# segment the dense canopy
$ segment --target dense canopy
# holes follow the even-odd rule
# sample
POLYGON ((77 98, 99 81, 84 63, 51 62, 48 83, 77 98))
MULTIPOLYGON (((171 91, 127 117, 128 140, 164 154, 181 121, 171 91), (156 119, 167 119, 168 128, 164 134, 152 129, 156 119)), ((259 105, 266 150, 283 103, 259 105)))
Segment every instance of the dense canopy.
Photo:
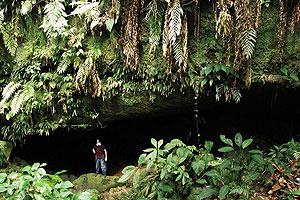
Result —
POLYGON ((82 97, 89 94, 97 101, 105 101, 116 95, 123 96, 140 92, 148 95, 149 101, 155 101, 157 95, 168 96, 176 91, 194 90, 196 96, 211 94, 215 95, 217 100, 224 98, 225 101, 239 101, 242 95, 240 89, 249 88, 254 83, 264 84, 269 82, 294 87, 299 87, 300 53, 300 0, 273 0, 224 0, 210 1, 188 0, 102 0, 79 1, 68 0, 4 0, 0 5, 0 92, 2 93, 0 105, 1 121, 1 137, 14 142, 25 140, 27 135, 38 134, 47 134, 59 127, 68 127, 70 121, 83 113, 88 114, 91 122, 98 121, 101 111, 92 107, 88 110, 80 109, 85 102, 82 97))

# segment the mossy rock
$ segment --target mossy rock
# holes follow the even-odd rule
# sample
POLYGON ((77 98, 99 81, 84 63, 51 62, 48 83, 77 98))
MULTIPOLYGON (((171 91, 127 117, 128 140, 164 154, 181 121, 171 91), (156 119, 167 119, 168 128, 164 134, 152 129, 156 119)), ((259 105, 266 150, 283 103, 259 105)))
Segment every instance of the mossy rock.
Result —
POLYGON ((10 157, 13 146, 11 142, 4 141, 0 141, 0 167, 5 167, 9 162, 10 157))
POLYGON ((18 167, 23 168, 29 164, 24 160, 23 160, 20 158, 16 156, 14 158, 13 156, 12 163, 13 168, 14 167, 18 167))
POLYGON ((74 186, 77 191, 82 191, 90 189, 95 189, 101 193, 109 190, 112 188, 113 188, 123 185, 120 183, 118 183, 119 177, 117 176, 108 176, 104 177, 103 175, 99 175, 99 173, 96 177, 94 173, 90 173, 88 174, 84 174, 80 176, 80 177, 73 181, 74 186))

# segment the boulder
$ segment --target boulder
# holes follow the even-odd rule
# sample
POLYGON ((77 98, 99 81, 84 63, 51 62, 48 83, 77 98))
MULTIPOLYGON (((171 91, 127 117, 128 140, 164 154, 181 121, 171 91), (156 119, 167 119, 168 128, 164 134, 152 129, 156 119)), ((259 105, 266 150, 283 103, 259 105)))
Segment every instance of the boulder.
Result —
POLYGON ((23 168, 29 164, 24 160, 23 160, 20 158, 16 156, 14 157, 13 157, 12 161, 12 165, 20 168, 23 168))
POLYGON ((117 176, 108 176, 104 177, 103 175, 99 175, 99 173, 96 177, 94 173, 87 173, 89 174, 84 174, 80 176, 80 177, 73 181, 76 191, 82 191, 90 189, 95 189, 100 193, 107 191, 108 191, 112 188, 114 188, 122 185, 124 184, 118 183, 119 177, 117 176))
POLYGON ((0 167, 4 167, 9 164, 9 161, 11 153, 13 146, 11 142, 3 141, 0 140, 0 167))

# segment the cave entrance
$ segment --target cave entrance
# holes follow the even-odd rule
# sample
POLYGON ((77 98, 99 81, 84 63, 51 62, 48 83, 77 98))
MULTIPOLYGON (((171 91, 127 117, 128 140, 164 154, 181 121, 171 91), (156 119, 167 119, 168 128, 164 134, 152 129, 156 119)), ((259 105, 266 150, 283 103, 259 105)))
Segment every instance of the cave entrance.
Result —
POLYGON ((164 139, 164 143, 168 142, 175 138, 185 141, 189 132, 190 132, 194 125, 193 113, 184 113, 179 115, 144 118, 138 118, 127 120, 117 121, 110 123, 104 128, 89 130, 68 131, 67 129, 61 129, 56 131, 48 136, 32 136, 28 138, 27 143, 13 149, 13 155, 32 163, 36 162, 47 163, 46 169, 56 172, 65 169, 71 174, 77 175, 94 172, 95 164, 94 157, 92 150, 96 143, 96 139, 99 139, 105 146, 108 152, 108 175, 120 175, 120 171, 125 166, 137 163, 139 155, 143 153, 143 150, 152 146, 150 140, 151 138, 160 139, 164 139))
MULTIPOLYGON (((170 142, 173 139, 177 138, 188 144, 192 144, 197 145, 196 126, 193 108, 184 113, 179 113, 171 115, 165 115, 116 121, 109 123, 107 127, 101 129, 69 131, 65 129, 60 129, 56 131, 49 136, 32 136, 28 138, 27 143, 14 149, 12 154, 31 163, 36 162, 46 162, 49 170, 58 171, 65 169, 70 173, 76 175, 93 172, 95 167, 94 156, 91 150, 98 139, 106 146, 108 153, 108 175, 120 174, 120 170, 127 165, 136 163, 140 154, 142 154, 143 150, 152 146, 150 140, 151 138, 160 139, 164 139, 164 143, 170 142)), ((220 147, 224 145, 220 143, 219 135, 224 133, 228 137, 232 137, 239 131, 245 139, 252 136, 255 142, 262 147, 269 147, 275 144, 281 144, 288 141, 293 136, 300 135, 300 89, 291 89, 268 86, 247 91, 239 104, 232 103, 216 102, 211 98, 210 107, 200 106, 198 115, 203 121, 199 124, 200 140, 202 144, 206 140, 215 141, 214 152, 220 147)))

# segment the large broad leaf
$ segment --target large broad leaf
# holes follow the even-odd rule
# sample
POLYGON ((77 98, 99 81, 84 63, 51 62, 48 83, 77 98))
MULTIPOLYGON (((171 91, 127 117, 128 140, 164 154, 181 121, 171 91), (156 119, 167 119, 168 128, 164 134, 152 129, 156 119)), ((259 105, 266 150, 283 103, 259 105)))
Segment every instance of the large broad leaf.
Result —
POLYGON ((198 176, 202 173, 205 168, 205 162, 202 160, 198 159, 194 161, 193 161, 191 165, 193 169, 197 175, 198 176))
POLYGON ((250 138, 250 139, 245 140, 242 144, 242 148, 244 149, 248 147, 253 141, 254 140, 250 138))
POLYGON ((261 165, 265 164, 265 161, 262 156, 258 154, 255 154, 251 156, 253 160, 260 164, 263 164, 261 165))
POLYGON ((242 143, 242 135, 239 133, 236 134, 234 140, 235 138, 235 144, 239 147, 241 147, 242 143))
POLYGON ((204 198, 203 199, 211 196, 216 195, 218 194, 216 190, 212 188, 208 187, 204 188, 203 188, 199 195, 196 196, 200 199, 204 198))
POLYGON ((283 74, 287 75, 288 74, 288 70, 285 68, 280 68, 280 70, 283 74))
POLYGON ((250 153, 255 154, 263 154, 263 152, 259 150, 254 149, 254 150, 247 151, 250 153))
POLYGON ((138 166, 142 165, 145 161, 146 159, 146 154, 141 154, 138 160, 138 166))
POLYGON ((199 179, 195 181, 197 182, 195 183, 202 184, 207 184, 207 183, 206 179, 199 179))
POLYGON ((229 152, 234 150, 234 148, 229 146, 226 146, 218 149, 219 152, 223 152, 224 153, 229 152))
POLYGON ((207 151, 210 152, 212 148, 214 143, 211 141, 205 141, 205 145, 204 146, 207 151))
POLYGON ((123 176, 117 181, 120 182, 122 183, 127 181, 132 175, 136 168, 133 166, 129 166, 125 168, 124 168, 122 172, 123 174, 123 176))
POLYGON ((261 174, 262 173, 254 172, 250 172, 245 178, 244 180, 247 182, 250 181, 257 179, 261 174))
POLYGON ((292 79, 298 82, 299 80, 298 76, 296 74, 292 73, 291 72, 290 76, 292 79))
POLYGON ((219 194, 219 199, 221 200, 226 196, 229 191, 229 186, 227 185, 225 185, 220 189, 219 194))
POLYGON ((151 143, 156 149, 157 147, 157 140, 153 138, 151 138, 151 143))
POLYGON ((62 183, 61 186, 62 189, 66 189, 74 187, 74 186, 70 181, 66 181, 62 183))
POLYGON ((216 170, 212 169, 214 170, 211 170, 205 173, 206 176, 209 176, 215 179, 216 179, 221 176, 219 174, 216 170))
POLYGON ((226 138, 224 134, 223 136, 221 133, 220 137, 221 141, 228 145, 232 146, 233 148, 233 143, 231 139, 226 138))
POLYGON ((179 158, 179 163, 181 163, 185 161, 188 156, 190 152, 188 149, 181 147, 177 149, 176 153, 180 159, 179 158))
POLYGON ((268 165, 268 168, 272 175, 275 173, 274 170, 274 168, 272 164, 270 162, 268 165))
POLYGON ((173 190, 173 188, 169 185, 164 184, 160 184, 158 187, 159 189, 165 192, 172 192, 173 190))
POLYGON ((114 18, 111 18, 109 19, 105 22, 106 26, 106 27, 111 33, 114 23, 114 18))

